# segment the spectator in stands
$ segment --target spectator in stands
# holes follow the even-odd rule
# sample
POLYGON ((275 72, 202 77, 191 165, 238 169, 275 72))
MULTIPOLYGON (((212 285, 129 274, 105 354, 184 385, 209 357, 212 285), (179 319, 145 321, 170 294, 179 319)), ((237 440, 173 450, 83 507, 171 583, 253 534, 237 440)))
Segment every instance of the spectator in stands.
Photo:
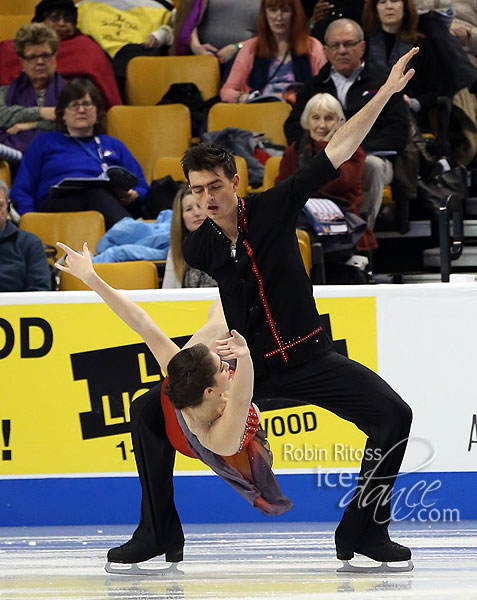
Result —
POLYGON ((245 42, 257 34, 257 25, 260 0, 243 0, 239 3, 235 0, 181 0, 177 10, 177 16, 175 26, 175 40, 172 52, 178 55, 182 55, 191 53, 196 55, 213 54, 217 57, 222 65, 230 65, 239 50, 245 42))
POLYGON ((55 32, 45 25, 36 23, 31 25, 24 25, 19 29, 13 42, 14 48, 22 67, 22 73, 9 85, 0 86, 0 157, 9 161, 13 164, 20 161, 24 152, 39 132, 55 129, 55 107, 61 90, 65 83, 56 71, 56 56, 59 40, 55 32))
POLYGON ((324 43, 324 36, 326 29, 331 22, 339 18, 349 18, 360 24, 365 0, 301 0, 304 6, 312 27, 312 35, 324 43))
MULTIPOLYGON (((308 100, 300 119, 304 134, 299 143, 294 142, 286 149, 281 161, 279 173, 275 183, 284 180, 309 161, 316 154, 325 147, 338 129, 346 120, 341 104, 335 97, 327 93, 318 93, 308 100)), ((360 146, 352 157, 341 165, 339 177, 326 184, 322 189, 316 191, 317 197, 331 199, 340 207, 343 212, 351 212, 359 217, 361 211, 362 197, 362 175, 366 154, 360 146)), ((356 249, 362 251, 370 250, 377 247, 376 239, 369 227, 357 244, 356 249)))
POLYGON ((461 43, 464 49, 468 54, 472 63, 477 67, 477 0, 453 0, 452 5, 455 11, 455 16, 450 27, 450 31, 461 43))
POLYGON ((173 40, 172 20, 174 14, 172 0, 120 0, 96 0, 78 2, 78 23, 82 32, 92 37, 110 57, 112 61, 113 70, 121 92, 124 93, 124 88, 127 64, 134 56, 152 56, 164 54, 173 40))
POLYGON ((32 233, 19 229, 12 221, 8 220, 8 187, 4 181, 0 179, 0 292, 35 291, 46 291, 51 289, 51 278, 48 264, 41 240, 32 233))
POLYGON ((20 214, 37 210, 49 212, 66 211, 97 210, 104 215, 107 229, 125 216, 136 216, 140 203, 146 196, 148 189, 141 167, 121 141, 104 134, 103 120, 104 114, 100 93, 88 79, 74 79, 67 83, 61 92, 56 109, 56 121, 58 131, 41 134, 34 141, 25 154, 14 182, 11 193, 20 214), (138 185, 120 195, 100 183, 88 187, 87 193, 81 190, 50 188, 65 178, 98 178, 109 166, 122 166, 138 178, 138 185))
POLYGON ((320 71, 326 60, 322 44, 317 40, 309 36, 309 29, 304 12, 299 0, 262 0, 260 7, 258 25, 258 36, 244 43, 235 60, 228 77, 220 92, 221 101, 243 103, 264 96, 272 95, 283 100, 287 98, 287 91, 295 84, 301 84, 320 71))
POLYGON ((184 183, 177 193, 174 199, 170 233, 170 247, 167 257, 164 277, 161 288, 184 288, 217 287, 215 280, 205 273, 190 267, 186 264, 182 253, 182 241, 188 233, 194 231, 204 222, 206 215, 193 195, 188 185, 184 183))
MULTIPOLYGON (((298 94, 295 105, 285 124, 285 133, 289 144, 300 141, 303 135, 303 130, 300 124, 300 117, 308 100, 317 93, 329 93, 340 100, 347 119, 359 111, 373 96, 385 79, 381 71, 377 72, 363 58, 366 45, 361 27, 350 19, 338 19, 330 24, 326 32, 325 52, 329 61, 318 74, 306 82, 298 94)), ((408 140, 409 132, 409 116, 408 109, 400 94, 395 94, 386 106, 361 145, 366 152, 366 157, 363 175, 363 203, 360 210, 368 215, 368 225, 372 230, 381 205, 384 186, 391 182, 393 175, 393 167, 391 162, 386 156, 394 154, 404 149, 408 140)))
POLYGON ((418 34, 418 14, 413 0, 369 0, 365 6, 362 18, 362 25, 367 38, 367 48, 366 61, 376 69, 381 69, 387 75, 398 58, 407 52, 414 46, 419 46, 420 50, 412 62, 412 67, 416 69, 416 74, 407 86, 403 97, 411 110, 422 130, 429 130, 427 115, 429 110, 435 107, 439 93, 439 81, 436 62, 433 51, 427 40, 422 34, 418 34))
MULTIPOLYGON (((458 9, 460 18, 472 12, 471 4, 476 7, 476 0, 467 0, 460 2, 456 0, 415 0, 415 4, 419 14, 419 30, 424 33, 432 46, 442 73, 442 80, 445 85, 445 95, 451 97, 464 88, 468 88, 472 94, 477 93, 477 69, 471 62, 462 43, 471 45, 471 41, 469 36, 470 32, 466 33, 463 21, 454 21, 453 17, 456 11, 454 5, 458 9)), ((468 17, 477 20, 476 13, 468 17)))
MULTIPOLYGON (((77 77, 86 77, 91 80, 102 93, 106 108, 122 103, 110 61, 98 44, 88 36, 83 34, 76 28, 77 10, 73 0, 42 0, 36 7, 33 21, 44 23, 56 31, 60 41, 56 58, 58 72, 66 79, 77 77)), ((8 84, 21 72, 21 65, 14 52, 12 40, 7 40, 0 45, 0 62, 3 66, 0 70, 0 84, 8 84)))

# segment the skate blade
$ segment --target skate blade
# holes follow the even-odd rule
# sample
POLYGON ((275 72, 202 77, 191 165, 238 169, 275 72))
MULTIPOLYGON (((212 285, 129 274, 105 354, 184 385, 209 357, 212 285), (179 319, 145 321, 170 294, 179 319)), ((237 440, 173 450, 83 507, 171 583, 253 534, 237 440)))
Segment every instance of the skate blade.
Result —
POLYGON ((362 573, 366 574, 379 573, 399 573, 412 571, 414 568, 413 562, 410 560, 403 564, 396 565, 392 563, 383 562, 379 565, 375 566, 372 565, 368 566, 355 565, 345 560, 342 567, 336 570, 339 573, 362 573))
POLYGON ((157 577, 177 578, 184 576, 184 572, 178 568, 178 563, 171 563, 168 567, 148 568, 143 568, 135 563, 128 564, 107 562, 104 568, 107 573, 115 575, 152 576, 157 577))

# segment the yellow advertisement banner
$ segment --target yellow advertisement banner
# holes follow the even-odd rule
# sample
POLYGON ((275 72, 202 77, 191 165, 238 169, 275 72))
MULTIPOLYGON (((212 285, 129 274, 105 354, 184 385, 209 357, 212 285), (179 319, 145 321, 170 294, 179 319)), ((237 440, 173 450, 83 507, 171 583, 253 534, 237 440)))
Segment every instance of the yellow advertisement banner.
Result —
MULTIPOLYGON (((0 372, 1 390, 0 417, 0 475, 16 475, 129 473, 136 471, 129 430, 129 408, 132 400, 161 381, 160 369, 144 343, 101 302, 74 303, 2 305, 0 313, 0 372)), ((267 430, 274 457, 274 467, 280 469, 354 467, 359 465, 365 437, 357 428, 326 411, 313 406, 299 406, 262 412, 262 426, 267 430)), ((317 300, 318 307, 339 351, 377 371, 376 306, 374 297, 360 298, 330 298, 317 300)), ((139 303, 172 339, 189 336, 205 322, 210 301, 159 301, 139 303)), ((199 461, 177 455, 176 471, 204 470, 204 465, 199 461)))

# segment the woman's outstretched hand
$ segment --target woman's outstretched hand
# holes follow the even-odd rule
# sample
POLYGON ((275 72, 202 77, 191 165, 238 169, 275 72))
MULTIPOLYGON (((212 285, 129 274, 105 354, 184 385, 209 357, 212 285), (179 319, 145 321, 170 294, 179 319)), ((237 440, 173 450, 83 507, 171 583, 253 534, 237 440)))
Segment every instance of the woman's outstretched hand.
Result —
POLYGON ((216 347, 217 352, 221 358, 225 360, 234 359, 238 359, 249 354, 249 350, 245 338, 235 330, 231 330, 231 337, 221 340, 217 340, 216 347))
POLYGON ((414 47, 400 58, 397 61, 392 68, 388 78, 382 87, 392 94, 398 92, 404 89, 409 81, 415 75, 415 69, 411 68, 406 72, 406 68, 409 62, 419 51, 419 47, 414 47))
POLYGON ((70 273, 78 278, 88 285, 87 279, 94 273, 94 269, 88 247, 87 242, 84 242, 83 247, 83 255, 73 250, 66 245, 60 242, 57 242, 57 246, 63 250, 67 255, 65 262, 66 266, 55 263, 55 265, 59 270, 70 273))

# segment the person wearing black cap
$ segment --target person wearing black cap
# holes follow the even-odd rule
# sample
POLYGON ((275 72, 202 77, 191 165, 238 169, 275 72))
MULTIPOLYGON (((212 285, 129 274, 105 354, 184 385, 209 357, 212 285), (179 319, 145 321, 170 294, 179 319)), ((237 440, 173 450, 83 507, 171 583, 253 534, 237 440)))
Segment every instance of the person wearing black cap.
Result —
MULTIPOLYGON (((60 43, 57 54, 57 70, 63 78, 85 77, 91 80, 101 92, 106 108, 122 103, 110 61, 98 44, 88 36, 82 34, 76 27, 77 17, 77 8, 72 0, 41 0, 36 7, 33 22, 42 22, 54 30, 60 39, 60 43)), ((21 66, 14 51, 12 41, 6 40, 0 45, 0 62, 2 66, 0 73, 0 85, 8 85, 21 71, 21 66)))

